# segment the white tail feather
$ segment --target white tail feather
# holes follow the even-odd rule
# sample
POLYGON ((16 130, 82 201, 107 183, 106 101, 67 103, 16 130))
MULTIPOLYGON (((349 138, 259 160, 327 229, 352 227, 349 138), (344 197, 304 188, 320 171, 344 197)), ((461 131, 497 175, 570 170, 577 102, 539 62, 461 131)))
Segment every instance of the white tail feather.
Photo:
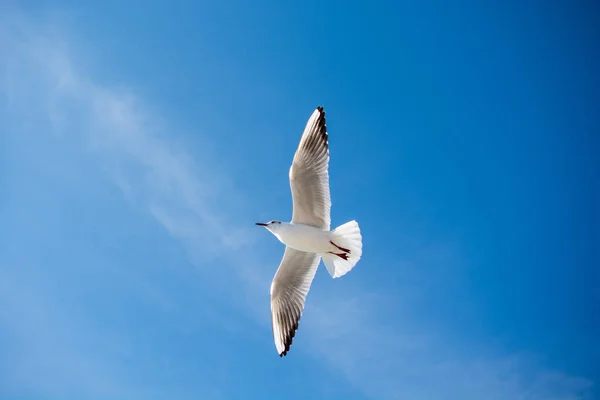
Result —
POLYGON ((362 238, 359 226, 357 222, 353 220, 342 225, 336 228, 330 232, 330 237, 333 244, 333 252, 342 254, 343 258, 335 254, 327 253, 322 255, 323 261, 332 278, 338 278, 344 275, 354 267, 360 259, 362 255, 362 238), (349 249, 349 252, 344 251, 349 249))

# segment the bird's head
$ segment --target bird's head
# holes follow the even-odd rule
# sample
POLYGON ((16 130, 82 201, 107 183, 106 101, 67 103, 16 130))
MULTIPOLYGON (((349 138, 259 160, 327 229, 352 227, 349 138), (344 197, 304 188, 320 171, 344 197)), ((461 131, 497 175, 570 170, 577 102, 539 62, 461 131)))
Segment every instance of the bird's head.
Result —
POLYGON ((273 220, 267 223, 256 223, 256 225, 265 227, 267 229, 272 232, 276 230, 281 226, 281 223, 282 222, 273 220))

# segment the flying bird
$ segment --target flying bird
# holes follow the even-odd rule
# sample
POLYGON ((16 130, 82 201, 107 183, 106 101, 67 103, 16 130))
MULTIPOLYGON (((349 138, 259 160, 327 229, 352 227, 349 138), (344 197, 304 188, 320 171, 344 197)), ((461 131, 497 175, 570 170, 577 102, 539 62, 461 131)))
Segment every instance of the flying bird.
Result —
POLYGON ((358 223, 353 220, 330 231, 330 210, 331 206, 328 169, 329 161, 329 149, 325 113, 323 107, 319 106, 311 115, 306 125, 294 156, 289 175, 293 204, 292 220, 288 223, 274 220, 267 223, 255 223, 266 228, 286 246, 285 252, 270 287, 272 323, 275 346, 281 358, 289 351, 304 309, 305 301, 321 259, 332 278, 338 278, 349 272, 362 256, 362 237, 358 223))

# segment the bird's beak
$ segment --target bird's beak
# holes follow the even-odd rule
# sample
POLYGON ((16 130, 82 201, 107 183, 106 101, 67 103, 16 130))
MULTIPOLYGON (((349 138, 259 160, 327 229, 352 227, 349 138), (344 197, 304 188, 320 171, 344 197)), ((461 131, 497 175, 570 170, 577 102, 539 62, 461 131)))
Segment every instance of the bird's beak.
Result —
POLYGON ((256 223, 256 225, 265 227, 269 225, 265 223, 256 223))

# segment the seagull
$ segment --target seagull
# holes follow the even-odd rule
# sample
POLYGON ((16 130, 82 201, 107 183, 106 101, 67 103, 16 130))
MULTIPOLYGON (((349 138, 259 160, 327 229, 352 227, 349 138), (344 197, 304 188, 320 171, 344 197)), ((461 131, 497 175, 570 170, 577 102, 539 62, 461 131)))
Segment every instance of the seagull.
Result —
POLYGON ((279 241, 286 245, 283 257, 270 287, 272 324, 275 346, 280 357, 285 356, 289 350, 298 327, 308 293, 321 259, 332 278, 338 278, 349 272, 362 256, 362 237, 358 223, 353 220, 330 231, 330 211, 331 205, 328 170, 329 158, 328 136, 324 109, 320 106, 313 111, 306 125, 294 156, 289 175, 293 204, 292 222, 271 221, 267 223, 255 223, 270 231, 279 241))

